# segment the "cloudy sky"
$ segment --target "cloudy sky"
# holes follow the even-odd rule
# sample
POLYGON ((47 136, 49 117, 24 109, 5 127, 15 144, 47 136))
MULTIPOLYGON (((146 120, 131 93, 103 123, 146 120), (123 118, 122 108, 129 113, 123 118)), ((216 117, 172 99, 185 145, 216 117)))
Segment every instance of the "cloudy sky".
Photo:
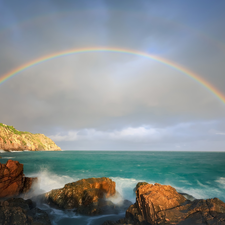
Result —
MULTIPOLYGON (((15 76, 0 84, 0 122, 13 126, 19 130, 37 133, 43 133, 51 138, 64 150, 162 150, 225 151, 225 103, 210 90, 189 76, 162 63, 141 56, 108 51, 110 52, 89 52, 69 55, 43 62, 28 68, 15 76)), ((225 96, 225 16, 224 12, 225 4, 223 0, 214 1, 208 0, 190 0, 186 1, 174 0, 165 1, 161 0, 64 0, 41 0, 37 1, 19 0, 0 0, 0 78, 10 71, 35 59, 58 52, 83 48, 121 48, 150 54, 161 57, 188 69, 207 81, 225 96)))

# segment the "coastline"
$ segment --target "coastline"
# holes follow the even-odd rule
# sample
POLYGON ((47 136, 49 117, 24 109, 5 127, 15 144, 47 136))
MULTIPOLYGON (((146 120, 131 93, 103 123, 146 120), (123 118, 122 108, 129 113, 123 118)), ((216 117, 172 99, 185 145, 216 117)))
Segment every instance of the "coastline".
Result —
MULTIPOLYGON (((34 152, 24 151, 19 154, 16 152, 8 152, 0 153, 1 158, 0 163, 6 163, 8 159, 17 160, 24 165, 24 174, 29 177, 40 177, 39 187, 42 191, 38 193, 45 193, 54 189, 62 188, 67 183, 74 182, 84 178, 97 177, 108 177, 116 182, 116 189, 124 198, 130 200, 133 204, 135 201, 135 195, 133 190, 137 183, 143 181, 154 184, 155 183, 168 184, 176 188, 177 192, 187 193, 197 199, 206 199, 216 197, 224 201, 224 162, 224 153, 193 153, 155 152, 118 152, 66 151, 52 152, 38 151, 34 152)), ((59 211, 42 205, 39 207, 52 215, 53 220, 58 222, 54 224, 72 223, 79 220, 78 224, 88 224, 87 220, 92 224, 98 220, 105 218, 107 220, 112 220, 112 216, 106 217, 91 218, 84 216, 77 216, 68 212, 59 211)), ((125 211, 121 217, 114 220, 118 220, 125 217, 125 211)))

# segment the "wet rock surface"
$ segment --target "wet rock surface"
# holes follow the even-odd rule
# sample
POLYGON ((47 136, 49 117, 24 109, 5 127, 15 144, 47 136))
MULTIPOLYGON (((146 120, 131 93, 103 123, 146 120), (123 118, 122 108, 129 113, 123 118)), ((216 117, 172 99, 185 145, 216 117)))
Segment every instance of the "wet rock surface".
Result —
POLYGON ((112 201, 104 199, 100 199, 97 203, 93 203, 87 206, 81 206, 77 208, 74 212, 85 215, 95 215, 118 214, 121 212, 123 212, 133 203, 127 200, 123 200, 118 204, 114 204, 112 201))
POLYGON ((81 214, 92 215, 100 214, 104 213, 104 209, 111 209, 114 207, 112 202, 106 199, 113 196, 116 194, 115 186, 115 182, 108 178, 104 177, 102 178, 95 178, 83 179, 76 182, 66 184, 63 188, 50 191, 44 195, 43 200, 51 206, 61 209, 72 209, 76 208, 76 212, 81 214))
POLYGON ((0 224, 3 225, 51 225, 49 218, 47 213, 40 209, 35 207, 35 204, 30 200, 25 200, 21 198, 11 198, 9 199, 0 201, 0 224))
POLYGON ((135 225, 164 224, 174 224, 185 225, 196 224, 225 225, 225 203, 217 198, 204 200, 202 199, 196 199, 192 201, 188 200, 182 195, 176 192, 174 188, 168 185, 152 184, 147 184, 139 186, 136 192, 136 202, 127 209, 126 214, 126 218, 120 220, 116 222, 107 221, 102 225, 114 225, 131 224, 135 225))
POLYGON ((23 170, 23 164, 20 164, 18 161, 8 160, 6 164, 1 164, 0 162, 0 198, 6 197, 15 196, 29 192, 32 186, 36 181, 37 183, 37 178, 32 178, 24 177, 23 170))

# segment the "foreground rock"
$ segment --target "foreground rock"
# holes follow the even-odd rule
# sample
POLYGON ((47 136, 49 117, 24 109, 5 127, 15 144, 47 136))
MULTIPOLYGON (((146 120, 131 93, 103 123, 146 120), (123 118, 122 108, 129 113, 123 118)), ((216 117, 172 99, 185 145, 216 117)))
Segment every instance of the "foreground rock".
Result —
POLYGON ((126 214, 126 218, 121 220, 117 222, 105 222, 104 225, 112 225, 131 224, 135 225, 158 224, 176 224, 183 225, 196 224, 225 225, 225 203, 218 199, 217 198, 204 200, 200 199, 197 199, 193 201, 188 200, 182 195, 176 192, 174 188, 168 185, 153 184, 145 184, 137 188, 136 195, 136 202, 127 209, 126 214))
POLYGON ((51 223, 47 214, 47 213, 35 207, 32 201, 30 200, 24 200, 21 198, 12 198, 4 201, 0 201, 0 224, 3 225, 51 225, 51 223))
POLYGON ((37 180, 37 178, 32 178, 24 177, 23 170, 23 164, 20 164, 18 161, 8 160, 6 164, 1 164, 0 162, 0 198, 12 196, 15 196, 26 193, 30 191, 31 187, 37 180))
POLYGON ((29 132, 25 132, 16 130, 13 126, 10 126, 0 123, 0 149, 7 151, 11 150, 18 151, 26 150, 33 151, 37 151, 41 150, 48 151, 59 151, 62 149, 56 145, 51 139, 47 137, 43 134, 33 134, 29 132))
MULTIPOLYGON (((115 211, 120 209, 112 203, 108 198, 114 196, 115 196, 116 192, 115 187, 115 182, 108 178, 102 177, 104 178, 95 178, 83 179, 72 183, 66 184, 63 188, 50 191, 44 195, 44 200, 50 205, 62 209, 73 209, 75 208, 78 213, 82 214, 91 215, 102 214, 106 213, 110 211, 115 211)), ((123 201, 120 205, 128 207, 131 203, 128 201, 123 201)))

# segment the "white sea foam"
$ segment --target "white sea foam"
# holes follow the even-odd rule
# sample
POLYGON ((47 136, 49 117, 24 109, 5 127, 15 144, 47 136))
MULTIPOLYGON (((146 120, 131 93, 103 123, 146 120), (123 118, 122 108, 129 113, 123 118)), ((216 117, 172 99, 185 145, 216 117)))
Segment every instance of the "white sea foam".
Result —
MULTIPOLYGON (((134 202, 136 197, 135 196, 134 188, 135 188, 137 183, 139 182, 143 182, 143 180, 139 180, 131 178, 114 177, 110 177, 112 180, 116 182, 116 190, 121 194, 124 199, 127 199, 131 201, 132 202, 134 202)), ((146 182, 151 183, 156 183, 151 181, 146 181, 146 182)), ((118 201, 119 201, 119 199, 115 200, 118 201)))
POLYGON ((1 149, 0 148, 0 153, 6 153, 6 151, 5 151, 1 149))
POLYGON ((202 187, 201 185, 197 187, 179 187, 173 184, 169 183, 168 184, 175 188, 178 192, 183 193, 187 193, 187 194, 192 196, 197 199, 205 199, 217 197, 221 199, 222 200, 224 200, 220 197, 224 195, 223 194, 222 192, 219 188, 215 188, 214 186, 203 185, 202 187))
POLYGON ((219 185, 219 187, 225 189, 225 177, 220 177, 219 179, 215 180, 219 185))
POLYGON ((1 157, 4 159, 11 159, 16 157, 1 157))
POLYGON ((8 150, 11 152, 16 153, 14 152, 19 153, 24 151, 20 151, 8 150))
POLYGON ((203 187, 208 188, 208 185, 206 185, 202 184, 199 180, 196 180, 198 184, 198 185, 203 187))

